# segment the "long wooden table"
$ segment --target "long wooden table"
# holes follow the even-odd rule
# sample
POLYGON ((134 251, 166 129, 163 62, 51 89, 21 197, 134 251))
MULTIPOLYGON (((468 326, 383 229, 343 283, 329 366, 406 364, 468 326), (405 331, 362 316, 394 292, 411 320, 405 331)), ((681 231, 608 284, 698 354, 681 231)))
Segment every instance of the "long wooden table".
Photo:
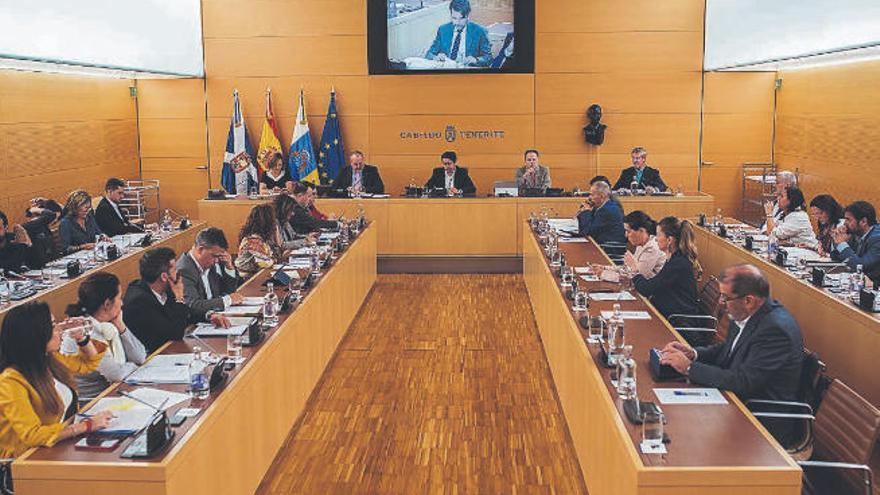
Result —
MULTIPOLYGON (((120 458, 120 454, 130 440, 108 453, 74 450, 74 440, 64 441, 52 448, 30 450, 13 464, 16 493, 20 495, 43 495, 51 493, 106 495, 192 495, 254 493, 301 412, 338 345, 375 281, 376 273, 376 227, 371 225, 362 232, 352 245, 318 281, 292 313, 281 316, 281 322, 259 346, 243 349, 247 360, 231 372, 228 383, 204 401, 189 400, 170 409, 169 414, 182 407, 201 407, 201 413, 175 429, 176 437, 164 453, 155 459, 138 461, 120 458)), ((242 288, 244 295, 262 295, 261 284, 268 274, 265 270, 242 288)), ((170 343, 159 351, 163 353, 184 353, 192 351, 189 341, 170 343)), ((225 338, 212 338, 208 343, 221 353, 225 351, 225 338)), ((156 387, 183 392, 185 385, 164 385, 156 387)), ((115 395, 117 389, 113 388, 105 393, 115 395)), ((123 384, 117 388, 131 388, 123 384)))
POLYGON ((115 260, 101 265, 90 271, 20 301, 15 301, 0 308, 0 322, 1 324, 8 310, 17 305, 36 300, 47 302, 56 319, 62 319, 67 305, 76 302, 79 286, 88 274, 94 271, 105 271, 115 274, 120 280, 121 288, 125 289, 130 281, 139 278, 139 261, 146 250, 158 247, 171 247, 178 255, 191 247, 198 232, 207 226, 202 222, 197 222, 184 231, 176 231, 146 248, 136 248, 115 260))
MULTIPOLYGON (((732 393, 725 393, 729 405, 661 405, 668 422, 665 429, 671 440, 666 455, 644 455, 638 448, 641 438, 640 427, 629 423, 610 381, 610 371, 598 364, 598 346, 586 343, 577 319, 584 314, 573 311, 536 238, 527 230, 523 240, 523 272, 538 327, 561 404, 590 494, 749 494, 800 494, 801 470, 732 393)), ((652 320, 626 320, 626 343, 634 346, 634 356, 637 362, 638 395, 641 400, 658 402, 652 388, 690 386, 682 383, 655 383, 648 369, 648 351, 680 337, 647 301, 640 297, 635 301, 621 301, 622 310, 648 310, 652 315, 652 320)), ((610 264, 600 249, 591 243, 560 244, 571 266, 584 266, 590 263, 610 264)), ((611 309, 613 303, 592 301, 591 314, 611 309)))
POLYGON ((772 297, 779 300, 796 318, 804 338, 805 346, 818 354, 828 366, 828 373, 841 379, 875 405, 880 406, 880 384, 876 379, 876 360, 880 354, 880 318, 876 315, 861 310, 850 302, 840 300, 830 293, 795 277, 792 273, 741 247, 728 239, 722 238, 707 229, 697 227, 696 236, 699 259, 706 274, 718 275, 725 267, 740 263, 752 263, 763 271, 769 279, 772 297))
MULTIPOLYGON (((543 207, 551 208, 556 212, 554 216, 574 216, 586 198, 580 197, 539 198, 512 198, 478 197, 474 198, 397 198, 375 199, 318 199, 317 206, 322 212, 353 217, 361 206, 368 217, 379 225, 378 255, 399 257, 418 256, 518 257, 522 255, 523 221, 543 207)), ((681 196, 642 196, 621 198, 625 211, 642 210, 657 219, 670 215, 689 217, 714 211, 714 197, 703 193, 687 193, 681 196)), ((238 230, 254 205, 268 200, 233 199, 229 200, 201 200, 198 204, 198 218, 213 226, 221 227, 230 239, 237 238, 238 230)))

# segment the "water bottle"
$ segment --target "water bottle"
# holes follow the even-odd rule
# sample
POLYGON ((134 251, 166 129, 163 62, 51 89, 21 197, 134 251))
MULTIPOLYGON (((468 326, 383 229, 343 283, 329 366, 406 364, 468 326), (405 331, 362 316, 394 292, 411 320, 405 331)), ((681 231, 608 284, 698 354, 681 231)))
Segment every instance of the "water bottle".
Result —
POLYGON ((101 235, 96 235, 94 244, 93 249, 93 258, 96 263, 102 259, 101 252, 103 245, 101 235))
POLYGON ((776 254, 778 247, 778 243, 775 235, 771 232, 768 238, 767 256, 767 260, 772 263, 775 259, 776 254))
POLYGON ((201 348, 197 346, 193 346, 193 359, 189 366, 190 392, 190 396, 194 399, 204 400, 208 398, 210 392, 209 381, 207 373, 207 362, 203 360, 201 348))
POLYGON ((628 400, 637 398, 636 367, 636 363, 632 356, 633 352, 633 345, 626 345, 623 350, 623 355, 618 361, 618 373, 617 392, 619 397, 624 400, 628 400))
POLYGON ((613 305, 613 315, 609 321, 608 338, 608 354, 609 364, 615 364, 620 356, 625 345, 625 337, 624 320, 621 314, 620 307, 620 303, 613 305))
POLYGON ((170 232, 172 229, 172 220, 170 210, 166 209, 162 217, 162 222, 161 227, 162 231, 166 232, 170 232))
POLYGON ((865 277, 863 269, 863 265, 859 264, 856 268, 856 271, 851 278, 851 292, 857 295, 866 287, 865 277))
POLYGON ((5 276, 5 270, 0 269, 0 305, 4 305, 9 303, 10 299, 11 287, 8 280, 5 276))
POLYGON ((723 219, 722 212, 721 208, 717 208, 714 222, 714 226, 717 232, 718 232, 723 224, 723 219))
POLYGON ((320 259, 319 250, 317 246, 312 248, 311 259, 311 273, 316 276, 320 275, 321 267, 321 263, 320 259))
POLYGON ((267 291, 263 299, 262 313, 263 317, 263 324, 269 327, 273 327, 278 324, 278 317, 279 301, 277 296, 274 291, 274 284, 271 282, 267 282, 267 291))
POLYGON ((632 180, 630 186, 630 193, 631 195, 635 195, 639 187, 639 185, 637 181, 636 180, 632 180))

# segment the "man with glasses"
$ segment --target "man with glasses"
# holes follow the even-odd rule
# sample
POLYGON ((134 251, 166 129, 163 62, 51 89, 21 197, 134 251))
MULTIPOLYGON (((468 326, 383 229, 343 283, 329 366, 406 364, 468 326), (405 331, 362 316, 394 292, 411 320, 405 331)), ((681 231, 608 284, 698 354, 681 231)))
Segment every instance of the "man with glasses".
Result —
POLYGON ((236 292, 239 278, 228 250, 228 243, 222 230, 214 227, 209 227, 198 233, 193 247, 178 260, 177 265, 178 273, 183 282, 184 294, 184 303, 196 313, 206 318, 209 312, 221 312, 233 305, 240 304, 244 296, 236 292))
POLYGON ((183 339, 185 328, 191 324, 208 319, 216 326, 229 327, 229 319, 218 313, 205 314, 195 312, 183 302, 185 297, 183 280, 178 275, 175 252, 166 246, 146 251, 139 262, 140 279, 130 282, 124 297, 122 310, 124 322, 129 329, 144 345, 149 355, 168 341, 183 339))
POLYGON ((763 273, 753 265, 741 264, 724 270, 720 287, 720 301, 725 304, 731 321, 725 342, 703 347, 692 348, 678 341, 671 342, 665 346, 661 360, 689 378, 692 383, 733 391, 741 400, 760 399, 794 401, 796 397, 803 354, 803 342, 799 326, 791 314, 777 301, 769 298, 769 284, 763 273))

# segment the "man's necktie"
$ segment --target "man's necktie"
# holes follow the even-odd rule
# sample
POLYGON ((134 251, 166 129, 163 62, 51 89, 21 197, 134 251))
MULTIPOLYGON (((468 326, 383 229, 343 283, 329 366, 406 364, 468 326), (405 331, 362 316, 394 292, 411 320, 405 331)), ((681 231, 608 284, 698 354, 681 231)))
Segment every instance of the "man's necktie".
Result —
POLYGON ((451 52, 451 59, 456 60, 458 56, 459 46, 460 48, 461 36, 462 30, 456 30, 456 35, 453 44, 451 52))

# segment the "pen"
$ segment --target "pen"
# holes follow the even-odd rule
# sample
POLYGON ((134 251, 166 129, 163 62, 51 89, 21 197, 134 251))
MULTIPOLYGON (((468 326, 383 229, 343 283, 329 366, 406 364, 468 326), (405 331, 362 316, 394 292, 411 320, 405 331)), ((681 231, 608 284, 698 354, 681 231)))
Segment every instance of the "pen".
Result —
POLYGON ((673 392, 675 396, 707 396, 707 394, 703 392, 689 391, 675 391, 673 392))

